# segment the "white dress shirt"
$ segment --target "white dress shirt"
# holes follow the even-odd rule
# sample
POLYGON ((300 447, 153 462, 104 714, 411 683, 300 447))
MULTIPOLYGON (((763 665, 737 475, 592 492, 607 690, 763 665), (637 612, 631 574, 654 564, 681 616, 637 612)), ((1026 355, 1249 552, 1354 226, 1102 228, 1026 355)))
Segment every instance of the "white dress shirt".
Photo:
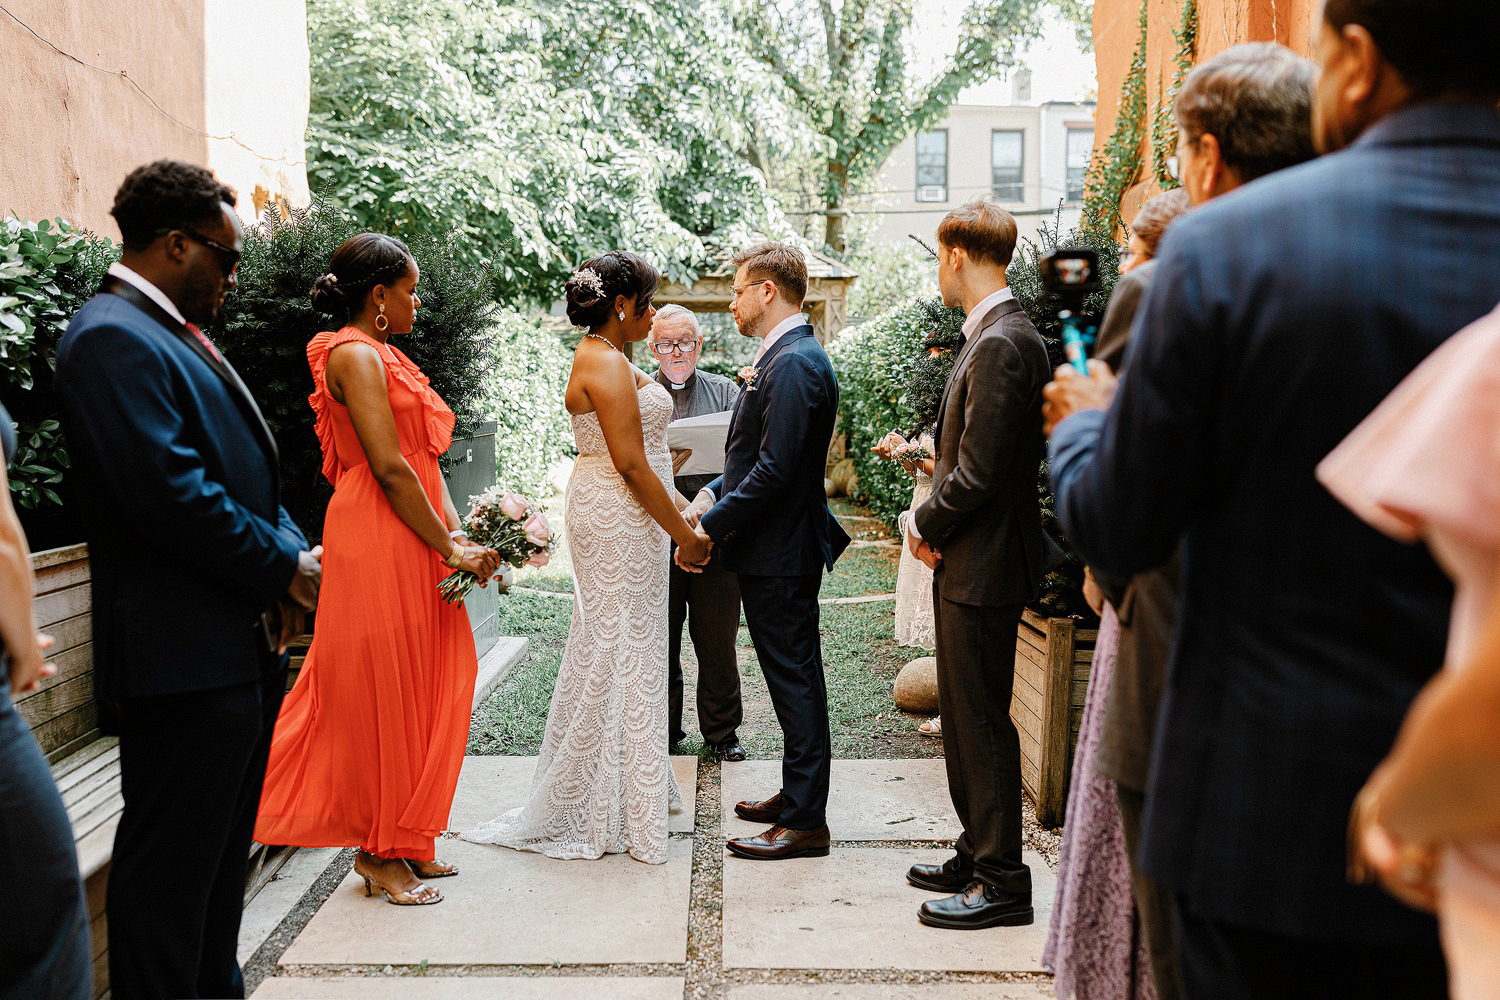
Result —
POLYGON ((130 284, 162 308, 173 318, 186 327, 187 322, 180 311, 168 296, 152 283, 133 270, 118 261, 109 266, 107 273, 130 284))
MULTIPOLYGON (((1015 297, 1011 289, 1007 286, 982 299, 967 315, 961 329, 962 336, 967 340, 978 335, 980 324, 989 312, 996 306, 1015 297)), ((907 522, 908 535, 911 539, 922 540, 922 536, 916 524, 915 517, 908 517, 907 522)))
POLYGON ((804 325, 809 325, 808 321, 802 314, 795 314, 778 323, 763 339, 762 345, 757 351, 753 363, 758 365, 760 361, 776 342, 784 335, 792 330, 804 325))

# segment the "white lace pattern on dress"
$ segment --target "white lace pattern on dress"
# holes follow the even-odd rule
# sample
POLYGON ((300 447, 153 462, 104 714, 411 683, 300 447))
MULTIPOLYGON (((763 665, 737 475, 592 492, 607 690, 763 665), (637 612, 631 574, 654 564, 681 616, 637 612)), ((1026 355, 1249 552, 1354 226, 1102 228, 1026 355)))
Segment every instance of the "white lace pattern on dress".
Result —
MULTIPOLYGON (((643 510, 612 464, 596 413, 571 417, 579 454, 566 495, 566 522, 576 590, 572 621, 547 720, 544 738, 528 802, 461 835, 466 840, 536 852, 558 859, 596 859, 607 853, 628 853, 639 861, 659 865, 667 860, 669 811, 682 805, 667 753, 668 536, 643 510)), ((653 381, 638 390, 646 450, 651 467, 671 491, 673 475, 665 431, 673 410, 669 392, 653 381)))
MULTIPOLYGON (((895 614, 895 638, 900 645, 929 649, 935 648, 935 627, 933 603, 933 572, 912 555, 904 540, 905 519, 931 495, 932 479, 919 469, 916 474, 912 503, 908 512, 902 516, 903 542, 898 572, 895 614)), ((918 440, 930 453, 934 446, 933 437, 924 433, 918 440)))

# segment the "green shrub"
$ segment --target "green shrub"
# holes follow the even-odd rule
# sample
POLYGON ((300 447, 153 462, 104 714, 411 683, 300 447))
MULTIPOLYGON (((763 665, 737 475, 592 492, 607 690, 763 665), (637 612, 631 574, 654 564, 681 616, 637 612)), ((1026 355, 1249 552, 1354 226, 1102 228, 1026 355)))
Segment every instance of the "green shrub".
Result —
MULTIPOLYGON (((308 340, 337 321, 313 309, 308 295, 316 278, 326 272, 333 253, 345 239, 364 230, 354 220, 325 205, 318 204, 283 219, 273 208, 247 229, 237 291, 230 295, 211 330, 258 402, 280 448, 284 505, 311 540, 321 537, 323 517, 332 488, 321 475, 322 460, 307 399, 313 385, 305 351, 308 340)), ((493 366, 494 345, 487 328, 496 308, 491 298, 491 278, 487 271, 457 263, 450 240, 420 236, 407 241, 421 271, 419 294, 422 302, 412 334, 397 339, 394 344, 416 362, 457 416, 456 438, 468 435, 486 418, 484 379, 493 366)))
POLYGON ((63 509, 66 497, 62 484, 68 462, 52 385, 56 347, 71 316, 94 294, 109 264, 119 257, 117 244, 59 220, 32 223, 0 218, 0 396, 17 425, 18 446, 9 468, 9 484, 33 549, 42 549, 81 540, 81 530, 70 522, 63 509))
POLYGON ((555 335, 540 328, 536 320, 510 310, 501 310, 493 317, 490 329, 496 359, 484 381, 486 411, 497 421, 496 445, 498 482, 507 488, 535 495, 549 493, 548 472, 557 461, 575 450, 564 397, 573 356, 555 335))
MULTIPOLYGON (((1007 272, 1009 286, 1045 341, 1053 369, 1064 363, 1058 299, 1042 290, 1039 260, 1057 249, 1093 249, 1098 255, 1102 290, 1086 300, 1083 311, 1096 317, 1102 316, 1119 275, 1119 246, 1112 233, 1088 225, 1062 236, 1059 217, 1051 225, 1041 224, 1037 241, 1023 239, 1007 272)), ((1056 517, 1048 467, 1044 459, 1039 470, 1038 481, 1043 529, 1062 554, 1062 562, 1044 577, 1041 594, 1032 607, 1044 616, 1094 618, 1082 596, 1083 564, 1065 536, 1056 517)))
POLYGON ((864 324, 844 330, 828 350, 840 386, 839 425, 858 478, 855 498, 870 508, 875 515, 894 527, 899 514, 909 506, 913 482, 899 464, 879 459, 869 449, 892 429, 910 429, 916 417, 905 395, 900 373, 922 345, 917 303, 909 303, 864 324))

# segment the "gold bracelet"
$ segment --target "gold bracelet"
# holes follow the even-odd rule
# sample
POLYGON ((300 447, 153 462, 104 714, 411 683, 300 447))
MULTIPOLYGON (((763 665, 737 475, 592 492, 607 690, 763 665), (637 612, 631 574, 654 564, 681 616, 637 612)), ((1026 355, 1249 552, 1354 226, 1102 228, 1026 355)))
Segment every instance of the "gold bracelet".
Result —
POLYGON ((464 557, 464 549, 462 545, 455 544, 452 551, 445 561, 445 565, 450 568, 458 568, 462 562, 464 557))

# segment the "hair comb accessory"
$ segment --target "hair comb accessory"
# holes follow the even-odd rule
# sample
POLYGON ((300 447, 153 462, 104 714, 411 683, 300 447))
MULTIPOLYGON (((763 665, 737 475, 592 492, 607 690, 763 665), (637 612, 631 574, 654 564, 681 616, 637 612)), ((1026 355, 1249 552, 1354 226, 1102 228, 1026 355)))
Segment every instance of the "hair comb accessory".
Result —
POLYGON ((585 267, 576 271, 572 274, 571 281, 578 287, 594 295, 596 300, 603 297, 604 292, 603 281, 598 272, 591 268, 585 267))
POLYGON ((321 277, 318 281, 334 285, 338 285, 338 278, 334 273, 330 272, 321 277))

